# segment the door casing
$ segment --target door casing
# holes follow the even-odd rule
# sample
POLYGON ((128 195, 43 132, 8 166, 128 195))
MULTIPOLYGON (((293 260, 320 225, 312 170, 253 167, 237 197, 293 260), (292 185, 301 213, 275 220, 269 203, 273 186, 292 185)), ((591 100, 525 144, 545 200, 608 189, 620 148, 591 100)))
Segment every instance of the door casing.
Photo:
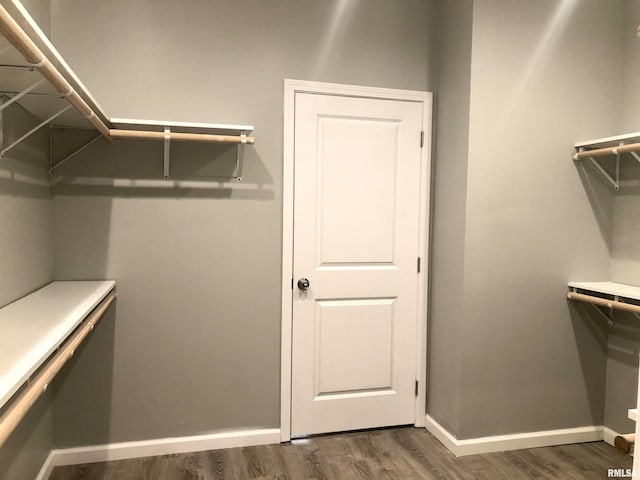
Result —
POLYGON ((427 92, 336 84, 285 79, 284 86, 284 132, 283 155, 283 224, 281 330, 281 390, 280 435, 282 443, 291 440, 291 388, 292 346, 293 255, 294 211, 294 163, 295 93, 308 93, 419 102, 423 104, 423 147, 421 151, 420 204, 419 244, 416 256, 421 257, 421 271, 418 277, 418 324, 416 354, 416 370, 419 380, 415 406, 415 427, 425 427, 426 405, 427 332, 427 295, 429 272, 429 248, 432 114, 433 93, 427 92))

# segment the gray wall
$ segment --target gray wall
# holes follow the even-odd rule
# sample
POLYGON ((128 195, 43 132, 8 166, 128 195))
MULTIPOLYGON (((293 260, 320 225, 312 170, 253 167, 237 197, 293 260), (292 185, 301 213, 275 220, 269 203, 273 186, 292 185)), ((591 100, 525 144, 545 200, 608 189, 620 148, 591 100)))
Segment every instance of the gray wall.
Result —
POLYGON ((183 435, 233 428, 279 426, 279 372, 283 78, 291 78, 423 90, 431 89, 430 28, 432 1, 406 0, 400 3, 383 0, 318 2, 313 0, 188 2, 146 1, 137 2, 60 0, 53 1, 53 40, 74 70, 112 116, 255 124, 257 144, 246 149, 242 184, 221 186, 201 177, 228 171, 229 147, 214 147, 207 153, 194 147, 172 146, 173 178, 205 181, 194 188, 161 182, 162 144, 126 143, 96 145, 61 170, 55 186, 56 278, 112 278, 118 280, 119 296, 112 338, 105 334, 104 345, 95 345, 94 362, 112 361, 111 379, 98 394, 109 398, 99 406, 109 423, 95 427, 80 420, 88 417, 92 402, 80 402, 73 416, 63 399, 88 398, 95 378, 88 362, 85 371, 76 370, 56 388, 56 443, 61 446, 183 435))
MULTIPOLYGON (((640 285, 640 254, 637 246, 640 239, 640 229, 638 219, 638 215, 640 203, 639 189, 640 181, 640 171, 635 160, 630 156, 623 156, 621 161, 622 171, 621 178, 625 181, 626 187, 617 192, 615 199, 611 269, 612 281, 640 285)), ((620 133, 627 133, 640 131, 640 67, 637 61, 640 51, 640 40, 636 35, 636 29, 640 21, 640 3, 632 0, 625 0, 625 19, 622 27, 624 46, 624 58, 622 72, 621 126, 620 133)))
POLYGON ((0 479, 5 480, 23 480, 36 478, 53 446, 53 432, 52 399, 51 393, 47 392, 38 400, 5 443, 0 450, 0 479))
POLYGON ((433 163, 433 175, 435 179, 433 190, 430 289, 429 340, 428 383, 427 411, 450 431, 457 432, 459 428, 460 371, 462 359, 461 344, 459 340, 463 303, 451 300, 450 293, 459 290, 464 278, 464 255, 469 122, 471 47, 473 4, 472 0, 456 0, 437 3, 438 32, 435 50, 437 57, 437 78, 434 116, 435 120, 433 163))
MULTIPOLYGON (((585 278, 608 278, 613 194, 598 178, 576 167, 571 160, 572 144, 578 139, 617 133, 620 83, 614 73, 620 69, 622 54, 620 31, 623 15, 622 2, 578 1, 523 1, 493 0, 474 2, 472 47, 467 182, 464 240, 463 281, 457 288, 434 293, 433 304, 448 302, 461 305, 461 313, 438 318, 438 311, 432 311, 432 326, 449 322, 448 329, 457 332, 461 358, 456 377, 449 379, 450 401, 458 411, 456 424, 444 408, 430 410, 436 420, 441 421, 459 438, 463 438, 599 424, 603 423, 606 371, 606 333, 603 326, 566 303, 565 295, 567 280, 585 278)), ((449 352, 432 349, 431 365, 448 362, 449 352)), ((447 178, 436 177, 436 182, 447 182, 447 178)), ((448 391, 437 394, 447 399, 448 391)), ((432 335, 431 344, 439 341, 432 335)))
MULTIPOLYGON (((0 307, 8 304, 52 281, 54 264, 53 253, 53 202, 48 180, 47 134, 46 130, 35 135, 9 152, 5 158, 0 160, 0 216, 2 223, 0 230, 0 290, 0 307)), ((35 477, 52 447, 53 435, 51 401, 51 396, 48 392, 32 409, 0 450, 0 477, 4 480, 21 480, 35 477)), ((0 128, 5 146, 36 124, 34 118, 15 104, 0 113, 0 128)))
MULTIPOLYGON (((637 319, 632 315, 615 311, 615 322, 613 327, 609 329, 607 367, 607 390, 605 416, 605 425, 618 432, 628 433, 634 430, 634 423, 626 418, 627 409, 636 404, 638 375, 638 351, 640 343, 640 330, 637 319)), ((615 194, 613 213, 611 261, 611 281, 640 286, 640 222, 640 169, 634 159, 625 155, 621 160, 621 177, 626 185, 615 194)), ((625 0, 624 22, 621 31, 623 37, 624 53, 622 72, 621 124, 620 133, 636 132, 640 130, 640 68, 637 61, 640 51, 640 41, 636 35, 636 29, 640 21, 640 3, 634 0, 625 0)))
MULTIPOLYGON (((0 250, 6 254, 0 255, 0 307, 5 305, 39 288, 52 280, 54 267, 53 242, 53 203, 48 177, 48 137, 45 129, 7 153, 6 157, 0 160, 0 216, 4 225, 0 230, 0 250)), ((33 127, 36 121, 29 113, 14 105, 0 113, 0 124, 5 146, 33 127)))
MULTIPOLYGON (((621 87, 634 76, 620 72, 624 51, 621 33, 627 2, 571 1, 512 2, 507 0, 439 2, 405 1, 399 4, 378 0, 344 2, 282 1, 191 2, 188 9, 173 2, 91 2, 57 0, 53 2, 53 41, 108 113, 115 116, 255 124, 258 143, 246 151, 242 185, 220 185, 202 176, 228 173, 233 152, 227 148, 172 147, 174 179, 201 181, 192 185, 161 181, 161 146, 121 142, 114 146, 98 143, 63 169, 55 180, 55 274, 58 279, 113 278, 120 282, 117 308, 55 385, 55 431, 56 447, 191 434, 229 428, 278 426, 279 403, 279 288, 281 211, 282 79, 293 78, 436 91, 435 172, 428 412, 460 438, 597 424, 604 421, 605 385, 614 392, 621 376, 608 375, 606 333, 599 322, 564 300, 567 280, 609 277, 609 254, 616 239, 613 194, 598 176, 570 162, 573 141, 620 132, 621 87), (431 55, 435 15, 440 26, 437 58, 431 55), (560 8, 575 8, 565 19, 560 8)), ((69 148, 85 138, 66 137, 69 148)))

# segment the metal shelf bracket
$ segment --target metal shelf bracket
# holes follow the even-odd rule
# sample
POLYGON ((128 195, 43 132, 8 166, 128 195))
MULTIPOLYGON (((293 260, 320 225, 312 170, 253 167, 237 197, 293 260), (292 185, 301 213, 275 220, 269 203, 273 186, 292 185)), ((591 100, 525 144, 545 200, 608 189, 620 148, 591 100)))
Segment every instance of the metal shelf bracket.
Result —
POLYGON ((61 115, 72 107, 72 105, 69 105, 64 108, 60 110, 33 128, 9 145, 0 151, 0 159, 5 157, 6 153, 12 149, 34 133, 43 127, 47 125, 56 118, 61 115))
MULTIPOLYGON (((589 156, 587 157, 590 162, 605 178, 614 188, 616 190, 620 190, 620 166, 621 154, 617 148, 620 147, 625 146, 625 142, 621 141, 618 145, 618 147, 611 147, 610 152, 611 154, 615 155, 615 168, 613 176, 606 171, 597 159, 593 156, 589 156)), ((638 162, 640 162, 640 155, 635 151, 629 151, 626 149, 638 162)), ((578 153, 585 153, 585 148, 580 146, 578 149, 578 153)), ((573 159, 577 161, 580 157, 584 158, 584 156, 576 154, 573 159)), ((587 155, 588 151, 586 151, 587 155)))
MULTIPOLYGON (((53 173, 55 169, 59 168, 62 165, 73 158, 81 152, 100 139, 104 138, 100 133, 98 135, 68 155, 63 159, 53 164, 53 160, 52 149, 50 149, 50 162, 49 174, 53 173)), ((52 138, 50 135, 50 145, 52 145, 52 138)))
POLYGON ((9 99, 7 102, 0 104, 0 112, 6 108, 10 105, 16 102, 39 86, 47 81, 43 78, 26 88, 9 99))
POLYGON ((163 171, 163 175, 165 179, 169 178, 170 164, 170 135, 171 131, 169 127, 164 127, 164 154, 163 171))

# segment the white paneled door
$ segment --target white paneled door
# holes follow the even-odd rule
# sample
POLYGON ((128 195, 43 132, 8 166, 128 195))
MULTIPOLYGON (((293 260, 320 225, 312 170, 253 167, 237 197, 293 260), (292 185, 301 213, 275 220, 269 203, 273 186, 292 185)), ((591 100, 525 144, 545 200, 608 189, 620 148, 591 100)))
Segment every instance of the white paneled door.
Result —
POLYGON ((295 93, 295 139, 294 224, 291 433, 295 436, 394 425, 413 424, 415 420, 416 340, 418 325, 418 275, 421 167, 421 136, 424 104, 419 102, 308 93, 295 93))

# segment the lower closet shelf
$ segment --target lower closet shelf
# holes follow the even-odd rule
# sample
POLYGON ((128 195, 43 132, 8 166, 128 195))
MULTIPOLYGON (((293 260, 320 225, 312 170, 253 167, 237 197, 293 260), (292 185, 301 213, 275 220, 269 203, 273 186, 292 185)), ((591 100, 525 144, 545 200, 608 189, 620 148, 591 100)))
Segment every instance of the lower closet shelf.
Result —
POLYGON ((116 296, 114 281, 58 281, 50 284, 23 298, 0 309, 0 446, 56 374, 81 343, 104 313, 116 296))

